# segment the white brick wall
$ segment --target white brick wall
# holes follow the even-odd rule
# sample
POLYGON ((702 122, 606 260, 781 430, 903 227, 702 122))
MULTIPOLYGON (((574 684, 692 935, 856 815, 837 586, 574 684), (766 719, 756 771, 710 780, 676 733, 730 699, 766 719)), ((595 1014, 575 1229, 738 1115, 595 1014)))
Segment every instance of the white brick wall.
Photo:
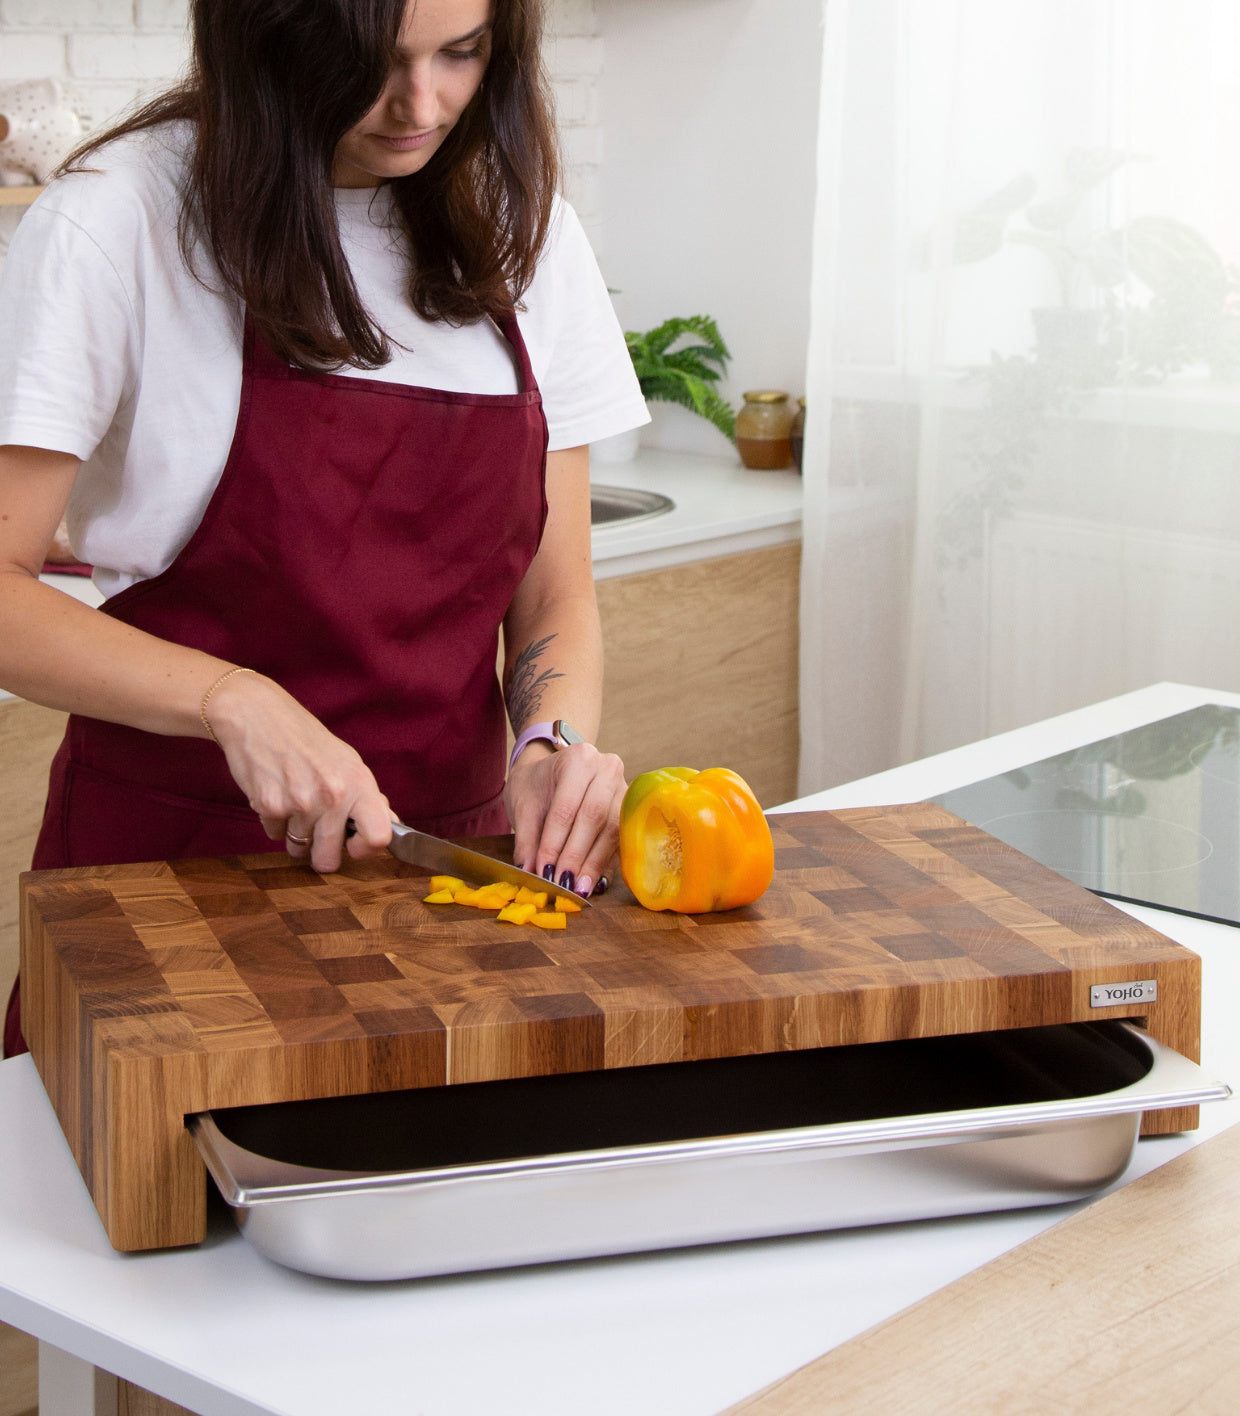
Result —
MULTIPOLYGON (((63 80, 72 103, 88 128, 99 126, 136 101, 156 91, 180 72, 186 59, 187 0, 0 0, 0 86, 31 78, 56 77, 63 80)), ((589 231, 597 229, 600 214, 599 163, 600 136, 597 89, 603 61, 594 0, 548 0, 547 63, 552 76, 563 143, 566 191, 589 231)), ((0 207, 0 260, 21 212, 21 208, 0 207)))
POLYGON ((72 78, 88 80, 108 80, 120 83, 144 83, 148 81, 163 81, 179 73, 187 57, 184 37, 174 32, 141 33, 135 32, 121 33, 79 32, 67 36, 67 69, 72 78))
POLYGON ((64 73, 64 41, 62 37, 39 33, 17 32, 0 35, 0 82, 11 80, 22 80, 64 73))
POLYGON ((187 23, 188 7, 187 0, 137 0, 134 7, 137 26, 141 29, 158 29, 163 28, 184 31, 187 23))
POLYGON ((601 216, 601 196, 599 158, 601 147, 601 125, 598 95, 603 59, 594 0, 548 0, 548 35, 544 52, 552 80, 562 144, 565 193, 576 209, 597 250, 601 216))
POLYGON ((31 28, 62 32, 85 27, 104 30, 132 28, 134 20, 132 3, 117 3, 113 0, 4 0, 0 5, 0 19, 6 29, 31 28))

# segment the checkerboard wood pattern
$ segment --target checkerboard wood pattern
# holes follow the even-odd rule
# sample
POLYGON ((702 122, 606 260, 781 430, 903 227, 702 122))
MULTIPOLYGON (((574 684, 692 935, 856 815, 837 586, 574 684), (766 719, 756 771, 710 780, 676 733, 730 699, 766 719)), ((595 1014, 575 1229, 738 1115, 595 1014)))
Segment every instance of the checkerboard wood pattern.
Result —
MULTIPOLYGON (((195 1242, 202 1237, 206 1179, 182 1117, 214 1107, 1123 1016, 1145 1016, 1151 1033, 1194 1059, 1198 1054, 1199 960, 1185 949, 935 805, 915 805, 772 816, 777 875, 763 899, 741 910, 694 916, 647 912, 620 885, 555 934, 511 926, 470 907, 425 905, 425 874, 386 855, 323 877, 281 854, 32 873, 23 878, 25 1023, 35 1059, 113 1243, 124 1250, 195 1242), (1158 980, 1157 1003, 1091 1010, 1090 985, 1150 978, 1158 980)), ((1196 1124, 1186 1111, 1149 1117, 1160 1130, 1196 1124)), ((511 849, 508 838, 475 844, 497 856, 511 849)))

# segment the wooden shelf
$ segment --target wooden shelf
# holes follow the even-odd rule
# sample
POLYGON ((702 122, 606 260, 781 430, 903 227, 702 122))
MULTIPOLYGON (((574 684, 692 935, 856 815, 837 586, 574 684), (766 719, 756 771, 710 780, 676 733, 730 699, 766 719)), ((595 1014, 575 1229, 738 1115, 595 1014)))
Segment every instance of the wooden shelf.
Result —
POLYGON ((29 205, 46 189, 42 186, 29 185, 14 187, 0 187, 0 206, 25 206, 29 205))

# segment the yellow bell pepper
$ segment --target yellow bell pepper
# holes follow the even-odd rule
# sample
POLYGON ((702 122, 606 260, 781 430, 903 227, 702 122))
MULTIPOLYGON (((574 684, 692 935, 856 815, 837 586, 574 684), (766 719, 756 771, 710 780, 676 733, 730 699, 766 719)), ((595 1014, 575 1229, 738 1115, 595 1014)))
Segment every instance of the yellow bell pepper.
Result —
POLYGON ((770 828, 752 791, 740 776, 724 767, 699 771, 679 766, 641 774, 628 788, 620 812, 620 862, 623 879, 641 905, 649 909, 696 913, 730 909, 753 902, 763 894, 773 878, 774 851, 770 828))

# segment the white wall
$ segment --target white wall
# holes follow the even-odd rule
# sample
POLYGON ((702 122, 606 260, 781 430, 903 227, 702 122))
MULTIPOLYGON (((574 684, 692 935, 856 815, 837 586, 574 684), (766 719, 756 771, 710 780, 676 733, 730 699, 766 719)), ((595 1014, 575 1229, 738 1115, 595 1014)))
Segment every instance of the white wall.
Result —
MULTIPOLYGON (((592 234, 625 328, 647 328, 672 315, 708 314, 715 318, 734 358, 724 392, 735 404, 745 388, 775 386, 802 394, 807 343, 815 153, 823 0, 596 0, 604 58, 601 86, 603 188, 601 224, 592 234)), ((708 424, 681 409, 655 405, 656 422, 644 441, 656 445, 722 453, 728 445, 708 424)))
MULTIPOLYGON (((0 88, 27 79, 55 77, 64 81, 73 106, 89 128, 99 126, 140 97, 152 95, 179 73, 186 59, 186 0, 0 0, 0 88)), ((597 225, 600 205, 598 106, 597 89, 602 63, 602 43, 598 36, 594 0, 549 0, 549 36, 546 52, 556 96, 565 161, 567 193, 586 223, 597 225)), ((20 208, 0 208, 0 259, 21 214, 20 208)))

